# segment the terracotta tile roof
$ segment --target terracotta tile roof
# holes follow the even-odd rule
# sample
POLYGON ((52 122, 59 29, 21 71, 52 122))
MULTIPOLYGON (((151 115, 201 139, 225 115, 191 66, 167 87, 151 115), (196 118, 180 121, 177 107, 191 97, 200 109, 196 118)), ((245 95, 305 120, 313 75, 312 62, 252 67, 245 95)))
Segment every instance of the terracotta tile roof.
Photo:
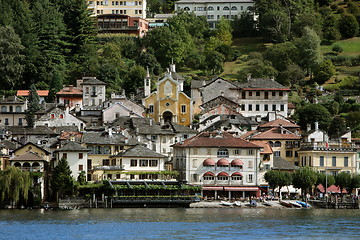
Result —
POLYGON ((260 148, 259 146, 243 139, 234 137, 230 134, 226 132, 221 132, 220 134, 217 132, 204 132, 195 136, 184 141, 182 144, 180 143, 175 144, 174 147, 228 147, 251 148, 260 148))
POLYGON ((263 147, 263 151, 260 152, 260 154, 272 154, 273 152, 272 148, 270 146, 267 141, 252 141, 252 143, 253 143, 260 146, 262 149, 263 147))
POLYGON ((37 154, 33 152, 28 152, 30 153, 27 153, 23 155, 18 156, 11 159, 9 160, 14 161, 44 161, 44 159, 42 158, 37 154))
POLYGON ((59 139, 62 140, 67 140, 71 138, 71 137, 75 137, 77 139, 81 139, 83 134, 80 132, 62 132, 60 135, 59 139))
POLYGON ((58 95, 78 95, 82 97, 83 92, 82 89, 77 88, 73 87, 64 87, 64 88, 60 90, 60 91, 55 94, 58 95))
MULTIPOLYGON (((27 90, 18 90, 17 92, 17 96, 29 96, 30 93, 29 92, 31 91, 27 90)), ((37 94, 42 97, 47 97, 49 93, 49 90, 37 90, 37 94)))
POLYGON ((288 105, 288 109, 295 109, 296 108, 294 104, 289 102, 288 105))
POLYGON ((240 136, 240 138, 245 139, 251 135, 257 132, 257 130, 250 130, 252 131, 248 131, 244 134, 240 136))
POLYGON ((260 128, 277 127, 282 126, 286 128, 300 128, 300 126, 295 123, 292 122, 287 120, 281 119, 275 119, 275 120, 268 122, 259 126, 259 128, 260 128))
POLYGON ((290 140, 300 140, 301 138, 301 136, 295 134, 288 131, 285 132, 287 133, 281 133, 280 130, 282 128, 273 128, 264 132, 259 132, 259 134, 257 134, 251 137, 251 139, 258 140, 256 139, 267 140, 275 139, 290 140))

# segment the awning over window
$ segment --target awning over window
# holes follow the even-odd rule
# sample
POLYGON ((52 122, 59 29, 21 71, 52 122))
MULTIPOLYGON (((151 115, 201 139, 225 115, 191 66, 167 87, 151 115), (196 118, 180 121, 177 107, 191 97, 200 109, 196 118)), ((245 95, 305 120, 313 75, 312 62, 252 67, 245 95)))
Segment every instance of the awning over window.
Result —
POLYGON ((217 161, 217 165, 229 165, 229 161, 226 159, 222 158, 217 161))
POLYGON ((254 192, 252 191, 257 191, 260 189, 257 187, 225 187, 225 191, 249 191, 254 192))
POLYGON ((219 177, 220 176, 227 176, 228 177, 229 176, 228 173, 224 172, 220 172, 217 176, 219 177))
POLYGON ((234 159, 233 161, 232 159, 231 166, 236 166, 243 165, 243 164, 242 160, 238 159, 234 159))
POLYGON ((232 176, 242 176, 242 174, 238 172, 236 172, 231 175, 232 176))
POLYGON ((203 166, 215 166, 215 161, 213 159, 209 158, 205 159, 203 162, 203 166))
POLYGON ((203 176, 215 176, 215 174, 211 172, 206 172, 206 174, 205 172, 203 176))

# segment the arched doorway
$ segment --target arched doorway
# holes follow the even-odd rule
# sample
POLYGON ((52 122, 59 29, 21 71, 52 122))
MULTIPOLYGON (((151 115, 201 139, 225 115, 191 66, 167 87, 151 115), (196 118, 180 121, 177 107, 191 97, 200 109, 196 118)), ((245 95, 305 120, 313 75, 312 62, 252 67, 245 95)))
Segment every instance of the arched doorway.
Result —
POLYGON ((173 114, 169 111, 165 111, 163 114, 163 118, 164 122, 171 122, 173 117, 173 114))

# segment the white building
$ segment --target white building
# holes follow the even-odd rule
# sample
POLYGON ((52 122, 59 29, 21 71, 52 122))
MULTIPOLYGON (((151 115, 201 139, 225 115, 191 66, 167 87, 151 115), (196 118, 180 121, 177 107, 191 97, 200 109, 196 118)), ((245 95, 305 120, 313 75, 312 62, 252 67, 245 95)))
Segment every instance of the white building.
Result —
MULTIPOLYGON (((203 196, 218 198, 218 197, 237 198, 251 196, 260 196, 260 190, 267 190, 262 188, 262 184, 259 166, 262 166, 262 160, 259 153, 264 149, 260 146, 233 136, 226 132, 204 132, 182 142, 174 145, 174 169, 180 172, 180 180, 186 181, 192 185, 202 186, 202 192, 203 196)), ((267 163, 268 165, 268 158, 266 158, 267 163)))
POLYGON ((132 16, 130 17, 135 17, 146 18, 146 0, 133 0, 117 1, 113 1, 105 0, 103 1, 87 1, 88 3, 88 9, 92 11, 92 16, 95 16, 105 14, 118 14, 132 16))
POLYGON ((106 87, 106 83, 103 82, 99 80, 94 77, 83 77, 83 81, 80 85, 82 86, 83 92, 83 106, 97 106, 102 104, 105 100, 105 96, 106 92, 105 93, 106 87))
POLYGON ((250 0, 228 0, 224 1, 214 0, 182 0, 175 2, 175 11, 183 11, 194 12, 198 16, 205 16, 211 27, 215 27, 215 23, 219 21, 223 17, 226 19, 237 19, 241 13, 251 10, 254 5, 254 1, 250 0))
POLYGON ((83 170, 85 173, 85 178, 87 175, 88 166, 87 168, 88 156, 88 149, 84 147, 77 143, 71 141, 67 143, 64 146, 59 149, 55 150, 55 152, 57 155, 57 164, 59 160, 63 157, 67 159, 70 169, 75 180, 77 180, 77 179, 79 175, 83 170))

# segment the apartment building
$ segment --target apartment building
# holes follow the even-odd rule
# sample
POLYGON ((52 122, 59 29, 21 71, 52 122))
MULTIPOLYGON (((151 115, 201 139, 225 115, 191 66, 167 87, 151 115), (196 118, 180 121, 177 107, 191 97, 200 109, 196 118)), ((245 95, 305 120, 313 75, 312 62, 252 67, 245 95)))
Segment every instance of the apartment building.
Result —
POLYGON ((88 1, 88 9, 92 10, 93 16, 96 16, 106 14, 116 14, 127 15, 131 17, 132 17, 146 18, 146 0, 137 0, 115 1, 109 1, 105 0, 107 1, 88 1))

